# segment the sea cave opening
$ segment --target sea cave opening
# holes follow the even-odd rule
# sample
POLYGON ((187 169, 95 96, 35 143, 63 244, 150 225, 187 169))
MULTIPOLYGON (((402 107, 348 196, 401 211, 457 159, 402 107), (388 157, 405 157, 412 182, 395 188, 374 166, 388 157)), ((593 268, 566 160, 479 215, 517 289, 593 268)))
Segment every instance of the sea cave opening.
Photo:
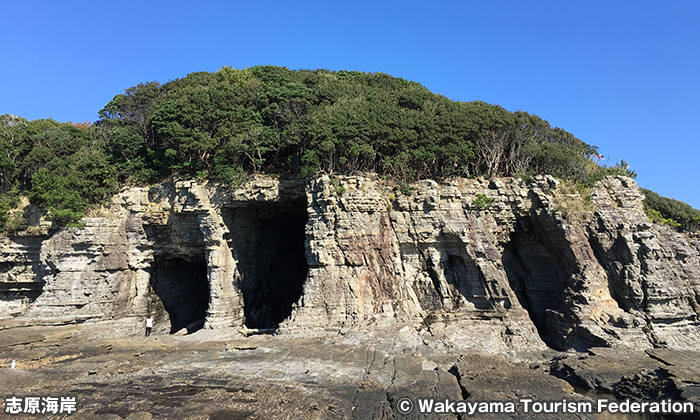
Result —
POLYGON ((523 218, 518 221, 515 231, 511 234, 510 239, 504 248, 503 257, 503 265, 510 284, 520 303, 528 312, 538 331, 541 338, 549 347, 559 348, 557 333, 552 330, 549 318, 562 306, 565 283, 565 271, 559 262, 554 250, 549 246, 547 238, 541 238, 537 233, 530 220, 523 218))
POLYGON ((210 293, 206 261, 203 254, 201 258, 189 259, 181 258, 156 256, 152 266, 151 285, 155 293, 159 297, 170 320, 170 334, 175 333, 186 327, 188 333, 194 332, 202 328, 207 314, 210 293))
POLYGON ((244 306, 245 326, 254 329, 277 329, 280 323, 291 315, 294 304, 301 298, 308 271, 305 248, 307 215, 305 201, 258 204, 241 208, 228 209, 222 213, 229 230, 228 239, 233 258, 237 261, 238 283, 243 296, 244 306))

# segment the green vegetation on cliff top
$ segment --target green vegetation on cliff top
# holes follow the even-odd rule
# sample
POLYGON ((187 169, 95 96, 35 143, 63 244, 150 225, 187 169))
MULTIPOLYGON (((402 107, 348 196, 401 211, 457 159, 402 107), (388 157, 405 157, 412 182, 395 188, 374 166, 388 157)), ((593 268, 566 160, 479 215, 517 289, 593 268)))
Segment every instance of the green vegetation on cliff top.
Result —
MULTIPOLYGON (((215 73, 201 72, 163 84, 151 82, 132 87, 114 98, 100 111, 97 123, 61 123, 51 120, 28 121, 8 114, 0 117, 0 229, 10 230, 23 224, 7 214, 21 195, 28 195, 33 203, 47 209, 53 219, 62 225, 77 223, 89 206, 105 199, 125 184, 154 183, 172 176, 211 179, 232 187, 259 173, 295 177, 321 172, 332 174, 375 172, 405 183, 424 178, 441 179, 458 176, 504 176, 545 173, 589 185, 609 174, 635 175, 623 161, 614 167, 603 167, 594 162, 598 150, 536 116, 520 111, 510 112, 498 106, 480 102, 458 102, 433 93, 417 83, 380 73, 316 70, 291 70, 270 65, 241 70, 225 67, 215 73)), ((678 220, 661 203, 654 208, 667 218, 678 220)), ((691 208, 686 211, 690 221, 700 212, 691 208)), ((684 229, 697 229, 697 224, 683 224, 684 229)))

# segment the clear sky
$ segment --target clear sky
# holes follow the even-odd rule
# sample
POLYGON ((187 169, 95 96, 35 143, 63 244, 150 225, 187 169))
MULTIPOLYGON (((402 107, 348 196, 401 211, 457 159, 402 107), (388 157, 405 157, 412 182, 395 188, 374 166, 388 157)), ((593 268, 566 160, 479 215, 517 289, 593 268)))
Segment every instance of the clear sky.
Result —
POLYGON ((354 70, 386 73, 418 82, 432 91, 460 101, 479 100, 534 114, 598 147, 610 166, 624 158, 638 174, 637 183, 700 209, 700 0, 645 1, 501 0, 457 1, 246 1, 65 1, 61 2, 0 0, 3 17, 0 27, 4 58, 0 67, 0 114, 17 114, 27 119, 50 118, 60 121, 96 121, 99 110, 116 95, 141 82, 174 80, 196 71, 215 71, 224 66, 242 68, 267 64, 306 69, 354 70))

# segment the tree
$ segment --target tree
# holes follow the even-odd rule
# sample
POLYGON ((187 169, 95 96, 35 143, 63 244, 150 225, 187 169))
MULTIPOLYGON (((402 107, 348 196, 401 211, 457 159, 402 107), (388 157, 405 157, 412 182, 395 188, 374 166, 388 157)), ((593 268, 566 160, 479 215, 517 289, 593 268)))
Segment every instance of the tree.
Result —
POLYGON ((148 119, 162 101, 164 96, 164 93, 159 82, 153 81, 136 85, 138 86, 126 89, 125 94, 115 96, 103 109, 99 111, 99 116, 102 121, 109 120, 114 120, 121 125, 128 125, 133 126, 143 139, 149 139, 148 124, 148 119))
POLYGON ((635 175, 624 161, 612 168, 598 166, 590 158, 598 150, 535 115, 520 111, 512 112, 484 102, 459 102, 434 94, 418 83, 380 73, 320 70, 293 70, 275 66, 259 66, 241 70, 225 67, 214 73, 197 72, 164 84, 153 82, 139 84, 114 97, 99 113, 101 119, 95 123, 59 123, 50 119, 29 121, 13 116, 0 116, 0 194, 5 193, 5 207, 21 193, 29 193, 35 203, 45 206, 56 220, 73 224, 89 204, 98 202, 124 183, 155 183, 169 176, 208 178, 229 185, 237 185, 253 172, 291 176, 304 176, 318 172, 349 174, 367 170, 394 178, 402 184, 424 178, 442 179, 451 176, 510 175, 527 172, 547 173, 589 184, 609 174, 635 175))
POLYGON ((17 181, 17 176, 21 170, 21 161, 27 153, 29 148, 24 131, 27 125, 27 120, 14 115, 5 115, 0 116, 0 193, 7 193, 17 181))

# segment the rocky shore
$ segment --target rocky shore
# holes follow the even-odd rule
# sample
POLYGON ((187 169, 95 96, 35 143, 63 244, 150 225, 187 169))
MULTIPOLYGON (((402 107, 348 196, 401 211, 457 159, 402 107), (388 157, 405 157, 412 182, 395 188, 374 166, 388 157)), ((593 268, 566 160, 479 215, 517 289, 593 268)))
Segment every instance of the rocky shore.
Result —
POLYGON ((1 238, 0 262, 0 390, 5 398, 75 396, 76 413, 15 414, 12 418, 171 418, 175 419, 284 418, 426 418, 419 411, 419 400, 514 403, 515 412, 429 414, 431 418, 697 418, 697 414, 644 415, 601 412, 524 413, 523 399, 535 402, 658 401, 691 402, 699 410, 698 321, 700 282, 700 241, 649 221, 644 214, 640 190, 630 178, 611 177, 583 192, 550 177, 452 180, 443 184, 425 180, 411 186, 396 185, 373 176, 321 177, 300 181, 259 178, 234 191, 192 181, 178 181, 122 191, 97 217, 86 218, 84 227, 48 232, 46 223, 17 236, 1 238), (155 326, 152 337, 142 337, 145 315, 154 314, 155 326), (415 404, 412 413, 401 415, 403 397, 415 404))
POLYGON ((0 331, 1 368, 0 393, 6 397, 76 397, 76 412, 62 415, 5 414, 9 419, 56 418, 115 420, 122 419, 337 419, 447 418, 524 419, 696 419, 698 412, 688 415, 630 415, 595 411, 598 399, 646 401, 670 400, 693 402, 696 412, 700 405, 699 356, 696 352, 661 350, 623 352, 598 347, 584 353, 547 351, 524 354, 518 363, 496 354, 481 352, 460 353, 413 342, 405 331, 396 331, 392 338, 346 336, 318 338, 286 337, 279 335, 222 335, 206 329, 185 337, 166 334, 148 337, 104 338, 104 324, 12 328, 0 331), (433 399, 437 401, 512 402, 516 408, 514 413, 429 414, 419 413, 418 399, 433 399), (523 399, 535 402, 591 402, 592 413, 524 413, 523 399), (403 415, 397 405, 405 397, 417 404, 409 415, 403 415), (16 361, 15 369, 8 368, 12 359, 16 361))

